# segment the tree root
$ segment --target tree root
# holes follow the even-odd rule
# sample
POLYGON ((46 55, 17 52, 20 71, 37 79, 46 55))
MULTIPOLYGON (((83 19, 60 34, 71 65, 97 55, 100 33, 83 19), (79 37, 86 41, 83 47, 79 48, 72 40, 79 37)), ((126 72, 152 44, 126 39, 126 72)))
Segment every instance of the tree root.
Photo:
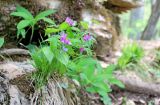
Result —
POLYGON ((71 97, 71 92, 67 91, 63 91, 66 89, 63 89, 60 85, 61 81, 60 79, 56 80, 55 77, 52 77, 49 81, 46 87, 45 85, 40 92, 40 90, 36 90, 31 100, 31 105, 41 105, 39 104, 46 105, 80 105, 80 103, 79 99, 76 101, 72 100, 76 97, 71 97))
POLYGON ((19 55, 27 55, 28 56, 29 55, 29 51, 24 49, 14 48, 10 49, 6 49, 0 50, 0 55, 5 56, 19 55))
POLYGON ((128 76, 122 75, 123 74, 119 75, 116 75, 117 79, 118 79, 123 82, 123 83, 125 86, 125 90, 127 90, 133 92, 141 93, 149 95, 155 95, 153 96, 157 95, 160 96, 160 84, 156 83, 154 83, 143 81, 143 80, 132 75, 128 76))

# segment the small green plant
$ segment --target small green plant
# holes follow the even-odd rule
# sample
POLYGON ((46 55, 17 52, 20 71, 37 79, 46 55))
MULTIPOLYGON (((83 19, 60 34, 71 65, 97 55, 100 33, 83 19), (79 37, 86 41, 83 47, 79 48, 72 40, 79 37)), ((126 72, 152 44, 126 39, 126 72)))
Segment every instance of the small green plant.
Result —
POLYGON ((32 40, 32 38, 34 33, 35 23, 36 25, 38 21, 43 20, 48 23, 51 24, 55 24, 54 21, 49 18, 45 17, 52 14, 56 11, 52 10, 47 10, 43 12, 40 13, 34 17, 33 16, 28 10, 23 7, 22 7, 18 5, 17 4, 16 11, 17 12, 12 12, 11 15, 14 16, 20 17, 24 19, 20 21, 17 25, 17 29, 18 29, 17 33, 17 37, 19 37, 21 34, 22 38, 25 38, 26 36, 26 32, 25 28, 28 27, 30 27, 32 29, 32 33, 30 39, 30 43, 32 40))
POLYGON ((95 41, 94 36, 90 33, 88 31, 88 24, 85 23, 87 22, 82 22, 75 24, 77 22, 74 22, 71 18, 67 17, 65 22, 64 22, 59 25, 47 28, 45 29, 46 34, 49 38, 48 39, 43 41, 41 46, 40 48, 36 48, 31 52, 31 56, 33 60, 33 64, 37 69, 37 70, 33 75, 32 77, 35 82, 36 88, 40 88, 47 83, 49 79, 52 75, 53 73, 57 73, 62 76, 66 76, 77 81, 85 90, 91 93, 98 93, 101 97, 102 101, 107 105, 111 105, 111 101, 107 93, 112 91, 111 90, 110 85, 115 84, 121 87, 124 87, 122 83, 114 77, 113 72, 114 68, 116 67, 112 65, 104 69, 97 60, 93 59, 92 46, 95 41))
POLYGON ((0 38, 0 48, 3 46, 4 42, 4 38, 0 38))
POLYGON ((133 43, 131 44, 127 44, 122 50, 122 55, 118 60, 118 68, 122 68, 121 69, 125 68, 128 64, 132 63, 136 63, 141 60, 141 59, 144 55, 144 51, 143 51, 142 47, 140 47, 137 43, 133 43))
POLYGON ((72 20, 65 20, 69 22, 64 22, 59 25, 55 28, 54 27, 46 29, 46 34, 49 38, 42 43, 44 45, 40 47, 42 48, 37 48, 31 52, 31 56, 34 62, 34 65, 38 70, 35 77, 35 81, 40 81, 38 82, 36 82, 38 88, 40 87, 39 84, 39 83, 44 85, 46 83, 43 81, 48 81, 45 79, 50 77, 50 73, 51 74, 54 72, 56 72, 61 75, 65 74, 67 72, 67 68, 69 61, 74 59, 80 56, 85 52, 87 55, 91 55, 92 53, 91 49, 90 51, 91 46, 94 41, 94 40, 89 34, 85 32, 81 32, 78 28, 72 26, 73 22, 72 23, 71 25, 70 21, 72 20), (44 76, 45 78, 43 78, 43 74, 44 76), (40 76, 40 77, 38 76, 39 74, 40 76))
POLYGON ((106 68, 102 68, 98 61, 90 57, 88 57, 84 56, 84 57, 77 59, 73 62, 70 63, 69 69, 67 73, 68 76, 75 80, 79 82, 80 84, 86 91, 94 94, 97 93, 101 96, 101 99, 105 105, 110 105, 112 104, 110 99, 108 95, 108 93, 112 91, 110 85, 110 84, 114 84, 122 88, 124 88, 124 85, 118 80, 114 77, 113 72, 114 71, 116 66, 114 65, 110 65, 106 68))
POLYGON ((157 63, 160 63, 160 50, 157 50, 156 53, 156 58, 155 59, 157 63))

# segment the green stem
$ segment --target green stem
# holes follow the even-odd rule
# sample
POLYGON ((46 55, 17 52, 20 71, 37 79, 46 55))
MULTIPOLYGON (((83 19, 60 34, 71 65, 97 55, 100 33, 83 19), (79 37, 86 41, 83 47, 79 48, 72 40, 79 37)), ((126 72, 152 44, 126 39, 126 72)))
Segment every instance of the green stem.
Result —
POLYGON ((34 24, 32 27, 32 33, 30 39, 30 44, 31 42, 33 37, 34 31, 34 24))

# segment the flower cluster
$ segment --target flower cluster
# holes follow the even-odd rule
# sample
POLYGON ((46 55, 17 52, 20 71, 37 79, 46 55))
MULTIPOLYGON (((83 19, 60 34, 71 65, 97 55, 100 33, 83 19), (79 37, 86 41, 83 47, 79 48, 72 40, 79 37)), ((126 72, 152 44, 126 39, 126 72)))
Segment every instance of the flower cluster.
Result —
POLYGON ((82 46, 80 49, 81 54, 82 52, 83 54, 84 49, 82 46))
POLYGON ((65 21, 67 23, 71 26, 75 25, 74 24, 74 22, 71 18, 67 17, 65 21))
POLYGON ((89 33, 83 36, 84 41, 88 41, 91 40, 91 35, 89 33))
MULTIPOLYGON (((64 31, 63 33, 61 33, 60 39, 61 43, 63 43, 67 45, 71 45, 72 44, 71 41, 70 40, 73 40, 71 39, 69 40, 67 37, 67 35, 64 31)), ((84 43, 91 40, 92 39, 92 35, 91 37, 90 33, 88 33, 83 35, 82 34, 82 38, 84 43)), ((74 23, 75 21, 68 17, 67 17, 65 21, 69 26, 74 26, 74 23)), ((85 47, 83 47, 83 42, 82 44, 80 43, 78 44, 82 46, 79 48, 79 52, 82 53, 85 51, 85 47)), ((62 48, 63 51, 67 52, 68 50, 69 49, 65 47, 67 46, 63 45, 62 48)), ((79 38, 78 40, 80 40, 79 38)))
POLYGON ((60 38, 60 41, 65 44, 70 45, 71 45, 70 39, 69 41, 67 38, 67 34, 63 33, 62 34, 60 38))
MULTIPOLYGON (((83 36, 83 40, 86 41, 87 41, 91 40, 91 36, 88 32, 88 34, 86 34, 83 36)), ((80 49, 81 54, 82 53, 83 53, 85 49, 82 47, 80 49)))

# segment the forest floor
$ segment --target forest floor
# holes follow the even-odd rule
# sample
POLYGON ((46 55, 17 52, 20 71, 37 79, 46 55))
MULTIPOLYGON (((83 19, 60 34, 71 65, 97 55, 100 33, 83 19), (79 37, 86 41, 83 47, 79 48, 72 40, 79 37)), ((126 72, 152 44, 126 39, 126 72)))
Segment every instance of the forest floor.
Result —
MULTIPOLYGON (((112 104, 115 105, 160 105, 160 96, 158 95, 145 94, 137 91, 138 92, 133 91, 123 90, 115 90, 117 91, 113 91, 110 95, 111 96, 114 103, 112 104)), ((135 41, 144 49, 145 55, 142 62, 149 63, 153 62, 156 56, 156 54, 155 50, 160 49, 160 40, 155 40, 147 41, 137 40, 139 41, 135 41)), ((116 46, 117 50, 117 52, 116 50, 111 58, 107 58, 110 60, 108 60, 109 62, 107 63, 114 63, 118 60, 117 59, 121 54, 121 50, 123 46, 129 43, 133 42, 133 40, 124 39, 123 37, 117 44, 118 46, 116 46), (119 46, 120 44, 122 46, 119 46)), ((141 78, 138 73, 138 77, 143 81, 151 82, 152 83, 158 82, 155 84, 160 84, 159 81, 159 77, 157 81, 156 81, 151 77, 149 77, 141 78), (151 80, 149 81, 148 80, 148 78, 151 78, 151 80)), ((127 71, 127 75, 133 76, 136 75, 137 77, 137 73, 134 73, 134 75, 131 73, 135 71, 127 71), (132 74, 129 74, 130 73, 132 74)), ((103 63, 104 67, 106 63, 103 63)))
MULTIPOLYGON (((109 95, 111 97, 113 101, 113 105, 160 105, 160 96, 158 95, 149 94, 138 92, 126 90, 116 89, 109 95)), ((142 46, 144 48, 145 52, 144 62, 152 62, 155 58, 155 49, 160 49, 160 40, 155 41, 156 40, 151 41, 135 41, 138 42, 140 46, 142 46)), ((113 52, 111 56, 107 58, 106 58, 108 62, 102 62, 102 66, 104 66, 104 67, 109 64, 114 63, 116 62, 118 58, 121 54, 121 48, 125 45, 130 42, 134 42, 131 40, 125 39, 121 39, 118 43, 117 50, 113 52), (119 46, 120 45, 122 46, 119 46)), ((12 60, 13 61, 25 61, 29 59, 29 56, 19 55, 21 56, 14 56, 14 54, 11 58, 7 59, 1 59, 1 61, 6 62, 6 60, 8 61, 12 60)), ((11 44, 13 46, 7 46, 7 48, 11 48, 16 47, 11 44)), ((19 72, 14 72, 15 74, 13 75, 19 75, 19 72)), ((94 102, 98 104, 93 104, 96 105, 102 105, 98 102, 94 102)), ((95 99, 92 101, 96 101, 96 99, 92 98, 95 99)), ((129 73, 131 72, 126 72, 129 73)), ((12 77, 11 75, 10 77, 12 77)), ((146 78, 148 78, 147 76, 146 78)), ((132 77, 132 74, 131 75, 132 77)), ((155 84, 155 81, 154 82, 155 84)))

